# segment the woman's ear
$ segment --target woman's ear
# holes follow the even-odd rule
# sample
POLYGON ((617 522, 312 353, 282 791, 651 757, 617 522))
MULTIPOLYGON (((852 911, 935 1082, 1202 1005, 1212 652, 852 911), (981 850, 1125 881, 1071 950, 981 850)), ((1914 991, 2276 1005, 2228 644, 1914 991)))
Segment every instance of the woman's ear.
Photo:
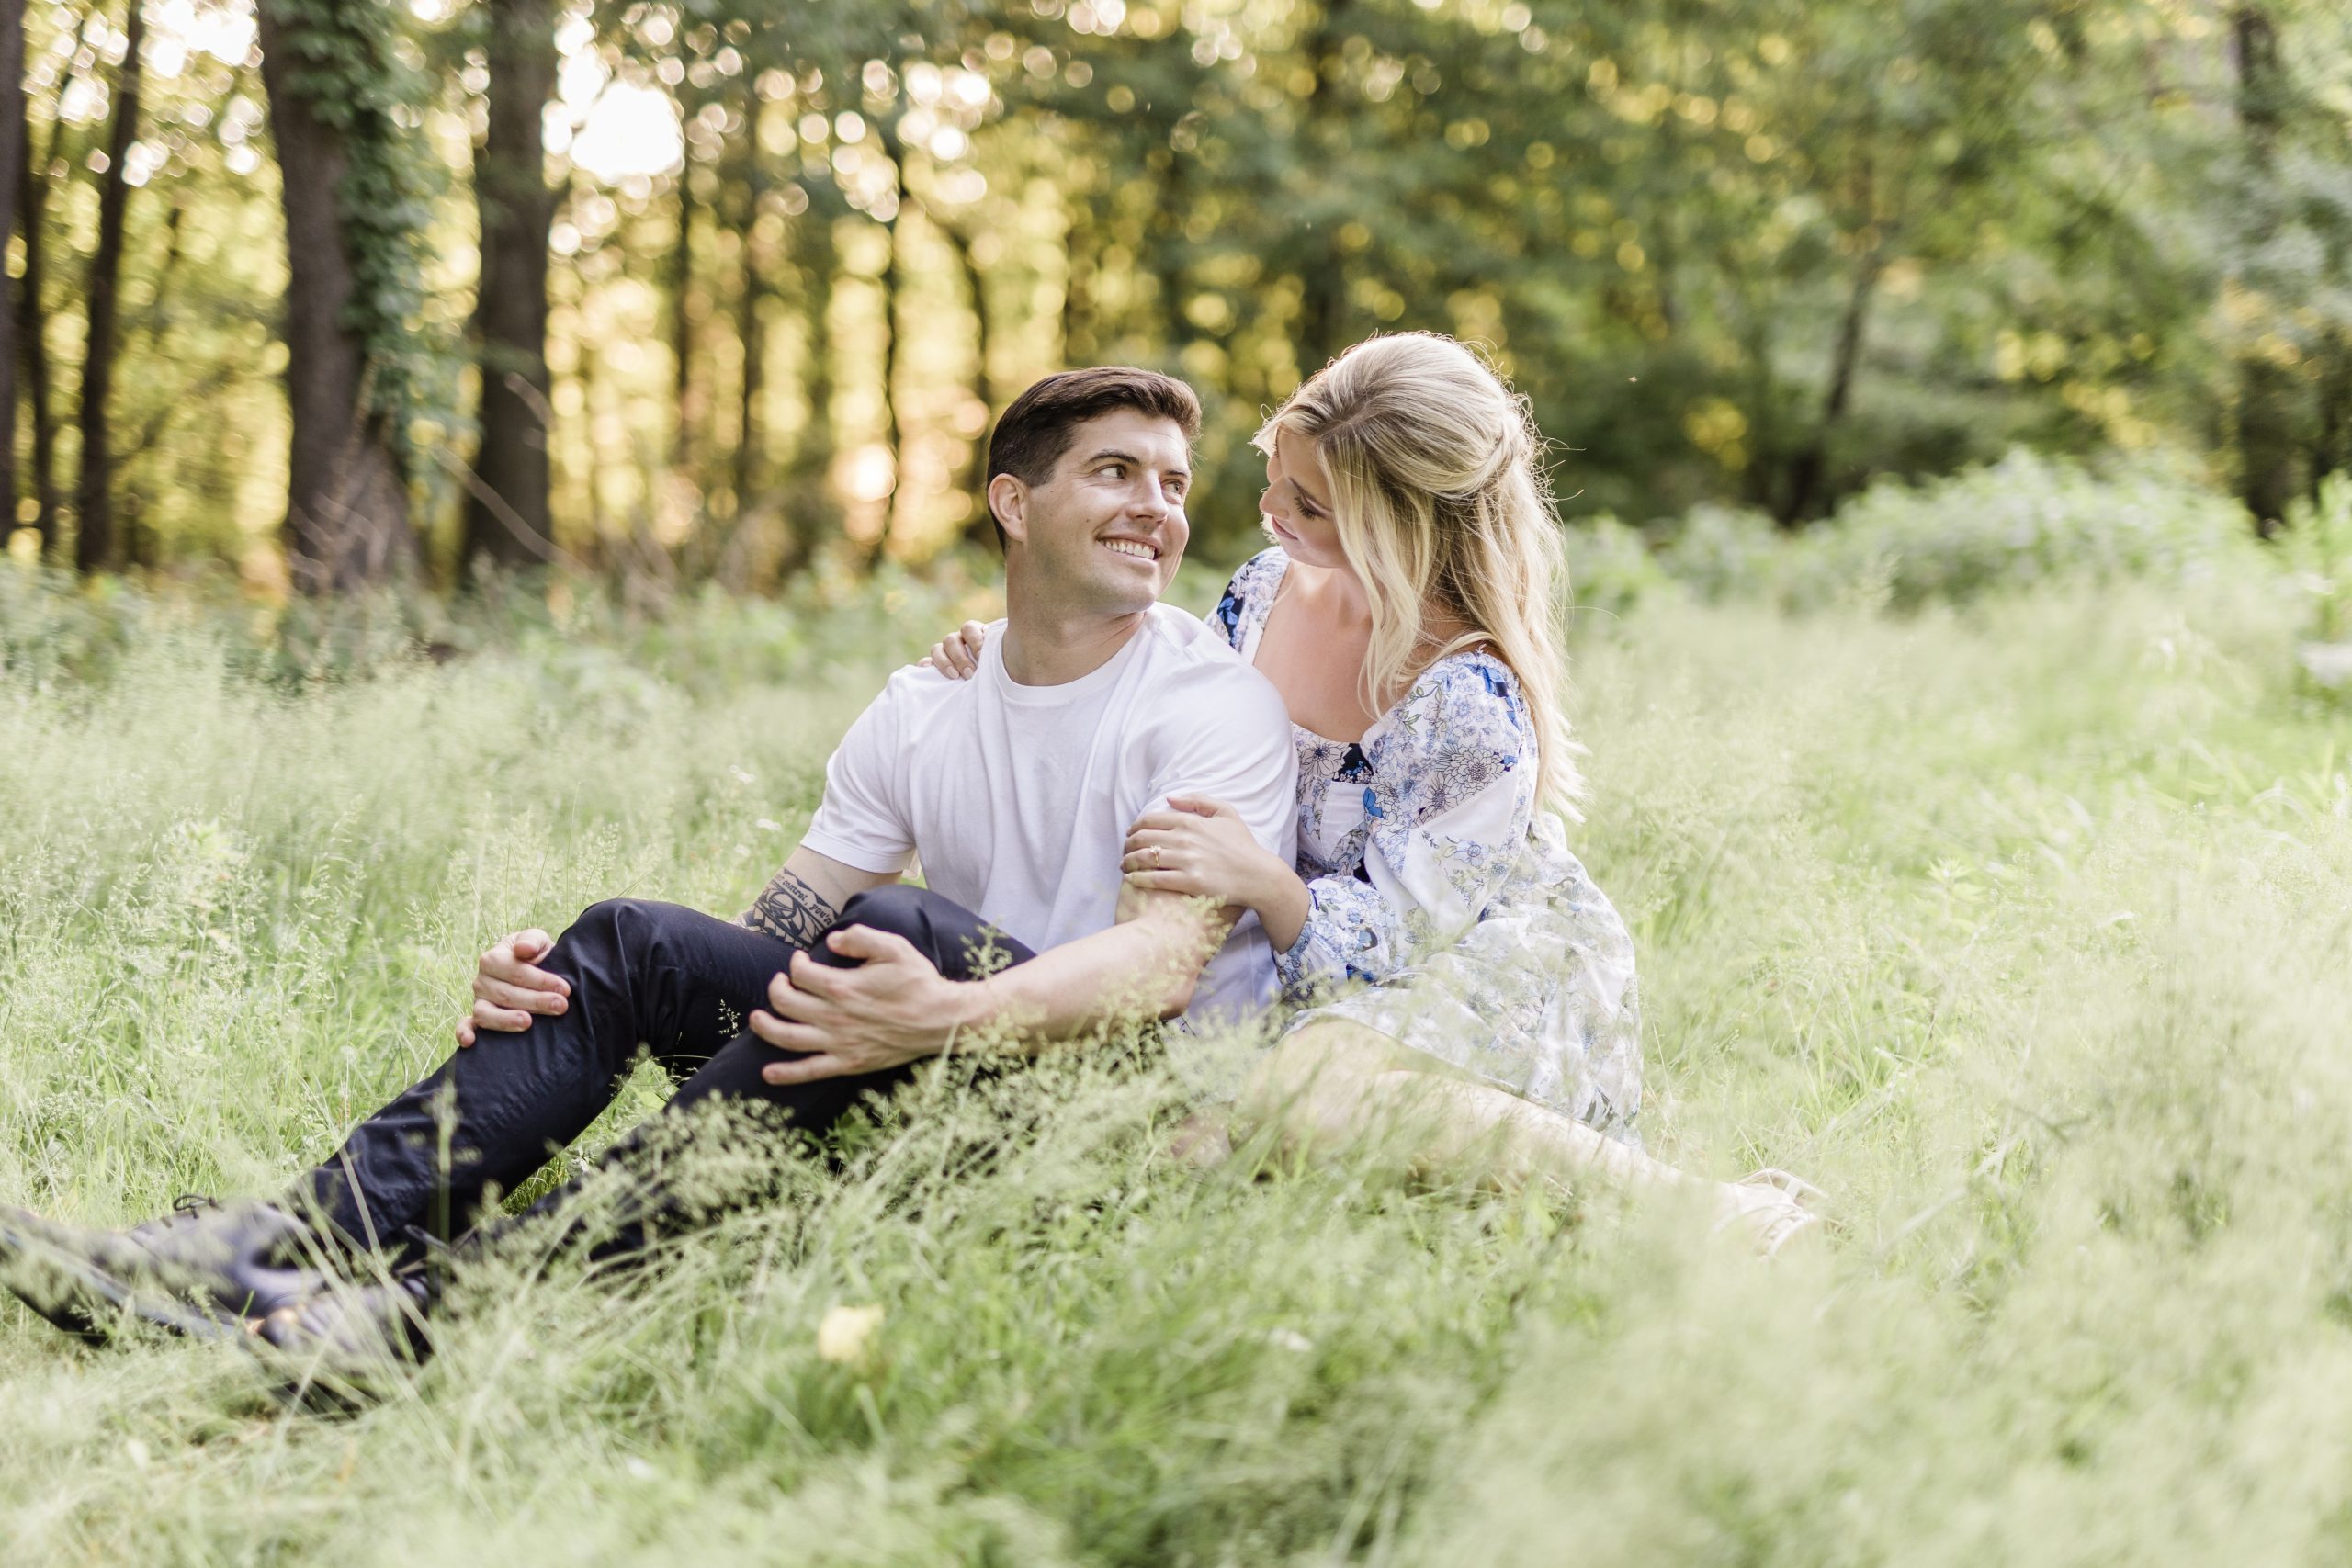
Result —
POLYGON ((984 498, 993 516, 1009 541, 1025 541, 1028 486, 1011 473, 1000 473, 990 479, 984 498))

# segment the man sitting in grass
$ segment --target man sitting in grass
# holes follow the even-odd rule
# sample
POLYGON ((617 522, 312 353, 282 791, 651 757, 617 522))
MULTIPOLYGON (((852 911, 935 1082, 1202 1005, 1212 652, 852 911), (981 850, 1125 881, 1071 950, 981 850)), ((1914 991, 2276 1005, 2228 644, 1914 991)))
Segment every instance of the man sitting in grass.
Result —
MULTIPOLYGON (((626 899, 596 904, 524 969, 511 940, 485 956, 474 1021, 497 1030, 394 1099, 282 1201, 194 1206, 127 1232, 94 1231, 0 1210, 0 1254, 10 1286, 61 1327, 95 1336, 125 1313, 184 1331, 359 1349, 415 1337, 433 1292, 421 1259, 580 1135, 617 1094, 641 1047, 682 1081, 662 1121, 713 1100, 763 1103, 794 1128, 821 1133, 865 1095, 893 1089, 961 1036, 1004 1036, 1028 1046, 1087 1032, 1124 1015, 1225 1021, 1259 1011, 1274 998, 1272 956, 1254 917, 1125 886, 1119 864, 1129 825, 1175 794, 1208 794, 1236 805, 1261 844, 1287 861, 1293 852, 1295 759, 1282 698, 1204 623, 1159 603, 1187 545, 1185 494, 1199 404, 1182 383, 1146 370, 1106 368, 1049 376, 1015 400, 991 434, 987 500, 1005 545, 1007 621, 969 682, 919 667, 899 671, 829 760, 823 799, 803 839, 750 911, 734 923, 673 905, 626 899), (339 1249, 390 1261, 371 1284, 350 1286, 327 1262, 339 1249), (523 1012, 504 974, 561 995, 523 1012), (929 886, 901 883, 916 861, 929 886)), ((629 1204, 606 1250, 641 1246, 646 1230, 691 1223, 695 1207, 662 1181, 658 1148, 641 1127, 607 1156, 629 1172, 629 1204)), ((560 1208, 567 1188, 532 1212, 560 1208)))

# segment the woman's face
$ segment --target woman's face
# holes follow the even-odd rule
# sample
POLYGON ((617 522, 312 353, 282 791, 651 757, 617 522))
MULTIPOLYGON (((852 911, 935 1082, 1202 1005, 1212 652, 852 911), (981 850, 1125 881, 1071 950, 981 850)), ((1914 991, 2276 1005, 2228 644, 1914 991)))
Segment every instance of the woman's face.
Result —
POLYGON ((1267 484, 1261 502, 1261 514, 1279 546, 1294 559, 1317 568, 1348 568, 1332 510, 1330 485, 1321 464, 1307 439, 1284 427, 1277 431, 1273 448, 1267 457, 1267 484))

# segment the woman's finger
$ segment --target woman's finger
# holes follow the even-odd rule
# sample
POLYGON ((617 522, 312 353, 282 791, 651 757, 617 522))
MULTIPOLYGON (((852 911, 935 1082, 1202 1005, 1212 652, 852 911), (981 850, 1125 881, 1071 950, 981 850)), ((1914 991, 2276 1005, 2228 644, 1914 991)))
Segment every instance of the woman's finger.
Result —
POLYGON ((1187 894, 1206 894, 1210 891, 1190 872, 1174 870, 1143 870, 1125 873, 1125 879, 1128 884, 1141 890, 1187 894))
POLYGON ((1207 796, 1185 795, 1171 795, 1166 803, 1174 811, 1203 817, 1237 814, 1232 807, 1225 803, 1207 796))
POLYGON ((1125 843, 1125 848, 1133 849, 1157 845, 1170 849, 1187 848, 1206 842, 1198 825, 1174 826, 1165 828, 1132 829, 1125 843))
POLYGON ((459 1049, 467 1049, 472 1047, 477 1039, 471 1020, 468 1017, 460 1019, 456 1027, 455 1032, 457 1044, 459 1049))

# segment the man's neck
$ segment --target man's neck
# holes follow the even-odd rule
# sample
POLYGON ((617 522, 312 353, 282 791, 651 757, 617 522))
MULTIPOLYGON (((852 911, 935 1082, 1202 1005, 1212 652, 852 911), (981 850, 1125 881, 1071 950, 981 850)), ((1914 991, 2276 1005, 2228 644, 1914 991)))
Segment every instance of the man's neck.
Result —
POLYGON ((1115 615, 1077 614, 1036 603, 1036 595, 1023 592, 1008 584, 1007 627, 1001 649, 1006 672, 1014 682, 1026 686, 1056 686, 1080 680, 1114 658, 1140 630, 1150 614, 1149 609, 1115 615))

